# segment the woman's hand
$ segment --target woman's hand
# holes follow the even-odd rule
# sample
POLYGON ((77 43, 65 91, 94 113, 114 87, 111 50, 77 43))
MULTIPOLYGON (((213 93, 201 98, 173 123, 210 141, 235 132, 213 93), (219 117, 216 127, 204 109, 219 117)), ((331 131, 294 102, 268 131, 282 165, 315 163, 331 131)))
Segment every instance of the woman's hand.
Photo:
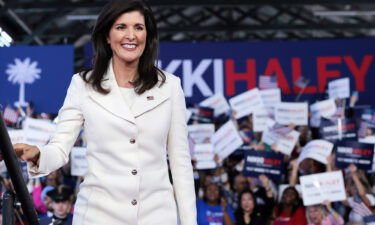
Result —
MULTIPOLYGON (((40 151, 38 147, 32 145, 22 144, 14 144, 13 147, 16 153, 16 156, 22 160, 34 163, 35 164, 37 164, 40 154, 40 151)), ((3 156, 1 155, 0 154, 0 159, 3 160, 3 156)))

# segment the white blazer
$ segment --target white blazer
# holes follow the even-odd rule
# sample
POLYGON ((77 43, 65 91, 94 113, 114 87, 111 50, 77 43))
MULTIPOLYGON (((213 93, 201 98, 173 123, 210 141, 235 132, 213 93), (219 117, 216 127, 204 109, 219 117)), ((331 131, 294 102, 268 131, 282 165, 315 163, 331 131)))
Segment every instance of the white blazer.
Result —
POLYGON ((166 78, 165 84, 160 87, 158 85, 142 94, 137 96, 131 110, 126 103, 121 94, 113 72, 111 61, 102 83, 105 88, 110 89, 110 93, 106 95, 98 93, 85 83, 79 75, 75 74, 69 87, 64 104, 59 112, 59 120, 56 133, 48 145, 40 147, 40 159, 38 165, 29 164, 29 173, 33 176, 43 176, 59 168, 68 162, 70 151, 83 125, 87 139, 87 152, 88 172, 80 188, 74 211, 73 225, 177 225, 177 219, 176 198, 181 225, 196 225, 196 209, 193 174, 187 139, 186 110, 185 101, 179 78, 165 72, 166 78), (173 181, 173 185, 169 182, 167 159, 168 154, 173 181))

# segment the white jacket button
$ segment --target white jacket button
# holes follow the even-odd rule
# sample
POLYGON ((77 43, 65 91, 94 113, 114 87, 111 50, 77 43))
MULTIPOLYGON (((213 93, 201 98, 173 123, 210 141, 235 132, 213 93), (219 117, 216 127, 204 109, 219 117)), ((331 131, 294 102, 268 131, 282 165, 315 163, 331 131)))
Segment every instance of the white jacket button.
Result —
POLYGON ((135 169, 134 169, 131 171, 132 175, 136 175, 137 174, 137 170, 135 169))
POLYGON ((132 205, 136 205, 137 204, 137 200, 133 199, 131 203, 132 205))
POLYGON ((137 141, 133 138, 131 140, 130 138, 130 143, 133 144, 137 141))

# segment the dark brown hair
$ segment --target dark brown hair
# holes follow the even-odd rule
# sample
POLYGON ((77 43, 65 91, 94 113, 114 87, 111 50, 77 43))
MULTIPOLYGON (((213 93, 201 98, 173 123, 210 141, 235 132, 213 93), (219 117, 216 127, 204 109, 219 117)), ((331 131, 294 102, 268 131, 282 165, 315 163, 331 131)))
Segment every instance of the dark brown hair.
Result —
POLYGON ((104 94, 108 94, 111 90, 104 89, 101 83, 109 65, 109 62, 113 54, 110 46, 107 42, 107 37, 112 26, 116 19, 124 13, 134 11, 139 11, 144 16, 147 35, 145 48, 140 58, 138 66, 138 72, 139 74, 138 79, 131 83, 135 86, 137 94, 141 94, 155 86, 158 83, 160 75, 162 85, 165 81, 165 76, 163 72, 155 66, 155 62, 158 50, 158 39, 156 23, 150 7, 143 0, 112 0, 104 6, 99 15, 92 33, 91 39, 93 44, 94 50, 93 66, 92 70, 87 70, 82 73, 83 80, 91 85, 97 91, 104 94), (92 71, 90 76, 87 74, 92 71))

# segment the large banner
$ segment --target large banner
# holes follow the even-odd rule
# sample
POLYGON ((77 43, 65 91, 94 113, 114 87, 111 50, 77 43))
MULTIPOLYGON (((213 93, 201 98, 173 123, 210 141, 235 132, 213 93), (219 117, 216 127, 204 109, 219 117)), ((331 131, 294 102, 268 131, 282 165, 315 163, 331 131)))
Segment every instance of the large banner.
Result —
POLYGON ((375 49, 375 38, 359 39, 325 40, 261 42, 227 42, 205 43, 161 43, 159 67, 182 78, 182 84, 188 103, 197 103, 215 93, 222 93, 228 98, 232 97, 258 86, 258 76, 263 75, 275 75, 283 95, 283 101, 294 101, 300 90, 294 83, 302 76, 310 80, 310 81, 299 101, 308 101, 312 104, 317 98, 321 98, 328 87, 328 82, 340 78, 349 77, 351 91, 359 91, 359 104, 367 104, 375 106, 375 102, 371 100, 371 84, 375 83, 375 76, 370 75, 375 73, 374 59, 375 49))
POLYGON ((73 62, 74 58, 74 51, 73 46, 17 46, 6 48, 0 48, 0 104, 15 106, 15 104, 22 106, 26 106, 28 102, 32 101, 35 105, 36 112, 56 113, 63 103, 64 98, 73 73, 74 66, 73 62))

